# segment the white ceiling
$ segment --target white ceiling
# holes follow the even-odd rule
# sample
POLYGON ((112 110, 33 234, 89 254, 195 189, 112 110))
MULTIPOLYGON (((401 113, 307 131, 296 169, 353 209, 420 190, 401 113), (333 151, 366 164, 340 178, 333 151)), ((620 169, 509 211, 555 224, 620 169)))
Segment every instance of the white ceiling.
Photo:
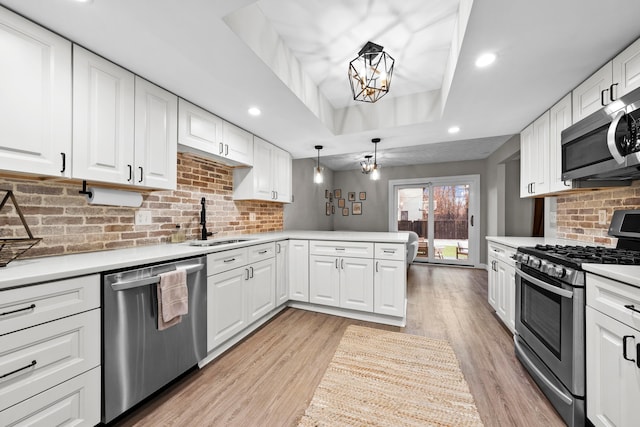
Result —
POLYGON ((4 5, 152 81, 291 152, 295 158, 315 157, 317 144, 325 145, 321 161, 333 170, 356 169, 364 154, 372 151, 371 137, 381 137, 377 155, 383 166, 389 166, 484 158, 640 35, 640 2, 636 0, 535 0, 406 0, 400 3, 389 0, 257 0, 94 0, 86 5, 70 0, 0 0, 4 5), (374 105, 352 101, 346 73, 349 62, 368 39, 383 46, 396 60, 391 92, 374 105), (477 56, 488 50, 499 56, 493 66, 480 70, 473 65, 477 56), (256 118, 246 113, 250 106, 259 106, 264 114, 256 118), (446 131, 453 124, 462 129, 455 137, 446 131))

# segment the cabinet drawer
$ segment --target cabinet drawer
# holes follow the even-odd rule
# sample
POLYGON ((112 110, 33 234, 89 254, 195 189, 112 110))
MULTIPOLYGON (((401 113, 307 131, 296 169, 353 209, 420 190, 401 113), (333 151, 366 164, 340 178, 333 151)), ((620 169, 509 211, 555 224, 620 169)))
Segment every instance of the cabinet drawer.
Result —
POLYGON ((374 244, 367 242, 354 242, 332 241, 312 241, 310 243, 310 255, 316 255, 345 256, 367 258, 373 258, 373 252, 374 244))
POLYGON ((625 307, 625 305, 634 305, 636 310, 640 310, 640 288, 625 284, 599 276, 591 274, 587 274, 586 286, 587 300, 587 305, 619 321, 636 329, 640 330, 640 314, 630 309, 625 307))
POLYGON ((246 265, 248 262, 248 253, 247 248, 239 248, 239 249, 224 251, 213 253, 207 255, 207 274, 208 276, 246 265))
POLYGON ((100 368, 96 367, 90 371, 66 381, 27 400, 0 412, 0 418, 4 425, 12 426, 17 425, 26 426, 43 425, 54 426, 62 425, 85 426, 93 426, 100 423, 101 409, 101 379, 100 368))
POLYGON ((0 337, 0 378, 0 399, 0 411, 93 368, 100 364, 100 310, 96 309, 90 311, 9 334, 0 337))
POLYGON ((247 247, 248 251, 249 263, 260 261, 266 259, 275 257, 275 242, 268 243, 247 247))
POLYGON ((402 244, 392 243, 375 243, 375 258, 378 259, 395 260, 404 261, 406 254, 406 245, 402 244))
POLYGON ((100 275, 92 275, 2 291, 0 291, 0 336, 12 332, 92 309, 100 306, 100 275))

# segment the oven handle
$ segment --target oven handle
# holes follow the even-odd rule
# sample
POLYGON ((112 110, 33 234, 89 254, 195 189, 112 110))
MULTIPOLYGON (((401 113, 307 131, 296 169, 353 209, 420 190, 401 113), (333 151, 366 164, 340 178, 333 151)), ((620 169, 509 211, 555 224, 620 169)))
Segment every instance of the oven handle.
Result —
POLYGON ((517 269, 516 274, 537 286, 550 292, 558 295, 562 297, 572 299, 573 297, 573 292, 550 285, 526 273, 519 269, 517 269))

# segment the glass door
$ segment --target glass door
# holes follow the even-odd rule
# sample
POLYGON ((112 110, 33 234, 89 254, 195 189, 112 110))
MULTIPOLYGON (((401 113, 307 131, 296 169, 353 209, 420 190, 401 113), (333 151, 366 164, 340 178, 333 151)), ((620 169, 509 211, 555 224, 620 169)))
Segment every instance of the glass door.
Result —
POLYGON ((479 234, 478 218, 476 212, 478 212, 479 180, 477 175, 458 177, 446 177, 390 181, 390 203, 390 223, 389 227, 391 231, 412 231, 418 233, 419 243, 416 261, 453 264, 474 265, 478 262, 479 234))

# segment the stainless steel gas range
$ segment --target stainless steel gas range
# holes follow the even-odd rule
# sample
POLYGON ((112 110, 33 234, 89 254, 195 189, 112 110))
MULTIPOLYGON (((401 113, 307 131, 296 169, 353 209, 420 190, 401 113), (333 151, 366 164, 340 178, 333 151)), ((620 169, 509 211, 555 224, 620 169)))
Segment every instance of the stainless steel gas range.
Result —
POLYGON ((640 211, 615 211, 609 230, 609 235, 619 238, 617 248, 608 248, 597 246, 538 245, 534 247, 519 247, 516 256, 516 288, 515 351, 518 358, 567 424, 571 427, 585 425, 585 374, 585 273, 581 266, 585 263, 630 264, 640 265, 640 211))

